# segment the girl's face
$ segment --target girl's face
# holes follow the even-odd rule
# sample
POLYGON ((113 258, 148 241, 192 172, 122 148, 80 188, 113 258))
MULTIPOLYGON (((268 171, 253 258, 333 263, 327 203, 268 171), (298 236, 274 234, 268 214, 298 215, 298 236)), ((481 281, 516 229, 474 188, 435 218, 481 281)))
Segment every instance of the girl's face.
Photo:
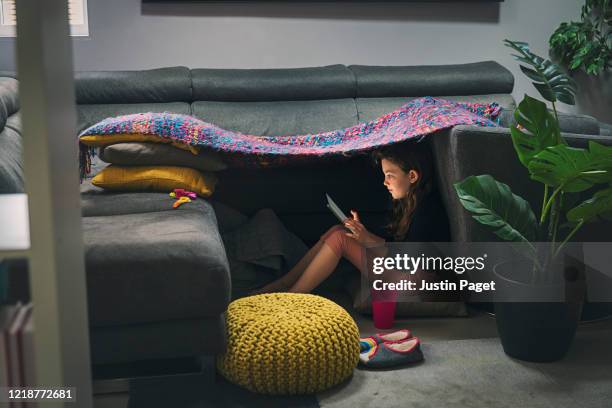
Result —
POLYGON ((386 159, 382 159, 381 162, 382 169, 384 176, 384 185, 389 191, 393 199, 400 199, 405 197, 412 187, 417 181, 420 175, 416 170, 412 169, 405 173, 398 165, 386 159))

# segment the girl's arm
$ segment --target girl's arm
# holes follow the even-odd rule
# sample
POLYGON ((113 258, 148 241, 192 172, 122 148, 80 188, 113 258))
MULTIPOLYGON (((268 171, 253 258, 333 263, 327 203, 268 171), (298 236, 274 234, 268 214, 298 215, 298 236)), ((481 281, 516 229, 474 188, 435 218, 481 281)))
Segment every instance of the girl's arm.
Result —
POLYGON ((368 247, 368 250, 375 256, 385 256, 387 252, 387 249, 385 245, 385 239, 370 232, 363 226, 356 211, 351 210, 352 219, 347 219, 344 225, 352 232, 345 234, 348 236, 356 240, 364 246, 368 247))

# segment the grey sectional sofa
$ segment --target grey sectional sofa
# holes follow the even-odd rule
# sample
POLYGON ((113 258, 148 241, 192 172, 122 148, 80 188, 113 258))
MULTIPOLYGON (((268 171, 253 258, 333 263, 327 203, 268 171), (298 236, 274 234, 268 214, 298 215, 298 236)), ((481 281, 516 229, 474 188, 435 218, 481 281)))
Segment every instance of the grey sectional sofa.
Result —
MULTIPOLYGON (((225 346, 223 313, 229 301, 230 271, 220 234, 231 222, 224 209, 233 208, 247 215, 265 207, 274 209, 289 230, 311 244, 335 221, 324 206, 323 193, 330 192, 343 207, 359 209, 364 223, 376 231, 383 223, 390 204, 378 169, 374 168, 367 155, 278 168, 252 169, 229 169, 220 174, 220 181, 212 200, 203 200, 170 211, 166 193, 106 193, 85 183, 82 188, 83 220, 93 364, 101 364, 218 354, 225 346)), ((410 99, 428 95, 483 102, 496 101, 508 110, 500 123, 508 127, 515 102, 511 95, 514 79, 509 71, 493 61, 470 64, 427 67, 332 66, 312 68, 256 70, 165 68, 145 71, 81 72, 76 75, 76 96, 79 131, 109 116, 146 111, 168 111, 192 115, 225 128, 258 135, 278 135, 317 132, 354 125, 393 110, 410 99)), ((538 206, 541 192, 539 185, 528 181, 525 171, 515 157, 507 127, 482 129, 468 126, 459 126, 428 137, 436 162, 437 180, 451 223, 453 241, 485 240, 489 237, 460 206, 451 184, 471 174, 490 173, 538 206)), ((19 107, 16 79, 3 76, 0 81, 0 193, 23 192, 19 107)), ((564 135, 572 144, 583 145, 591 138, 612 146, 612 136, 601 136, 597 121, 587 116, 561 116, 564 135)), ((592 240, 609 240, 609 225, 601 225, 583 232, 592 240)))

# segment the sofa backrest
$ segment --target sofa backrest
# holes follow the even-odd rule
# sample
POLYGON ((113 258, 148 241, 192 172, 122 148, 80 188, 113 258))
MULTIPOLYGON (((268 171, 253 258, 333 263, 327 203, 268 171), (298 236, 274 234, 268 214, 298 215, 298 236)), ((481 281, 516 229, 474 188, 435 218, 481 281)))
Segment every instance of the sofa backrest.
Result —
MULTIPOLYGON (((76 75, 77 108, 80 131, 109 116, 148 111, 157 112, 167 111, 189 114, 224 128, 256 135, 280 135, 316 133, 355 125, 394 110, 412 99, 424 96, 440 96, 463 101, 499 102, 503 107, 514 108, 514 100, 510 94, 514 83, 513 74, 495 62, 490 61, 471 64, 411 67, 334 66, 288 69, 191 69, 175 67, 141 71, 115 71, 81 72, 76 75)), ((383 226, 389 203, 388 194, 383 187, 379 169, 374 168, 368 156, 358 156, 350 159, 328 160, 307 165, 254 170, 230 169, 222 173, 214 198, 248 214, 265 207, 272 208, 290 229, 310 243, 335 221, 324 206, 323 196, 327 191, 345 208, 359 209, 366 223, 383 226)))
POLYGON ((191 90, 191 77, 189 69, 182 67, 174 67, 139 71, 99 71, 77 72, 75 76, 75 85, 77 109, 77 131, 79 132, 107 117, 143 112, 160 112, 167 111, 184 114, 190 114, 191 90))
POLYGON ((350 70, 342 65, 333 65, 325 67, 289 69, 248 69, 222 70, 200 69, 192 70, 193 92, 192 114, 205 121, 213 123, 221 127, 257 135, 279 135, 316 133, 356 125, 358 121, 354 100, 355 94, 355 81, 350 70))
MULTIPOLYGON (((460 100, 489 102, 496 101, 506 108, 515 107, 511 94, 514 80, 510 72, 495 62, 490 61, 471 64, 411 67, 335 66, 289 69, 189 69, 183 66, 139 71, 93 71, 76 73, 77 128, 79 132, 105 118, 130 113, 167 111, 191 115, 225 128, 256 135, 279 135, 312 133, 352 126, 396 109, 412 99, 424 96, 440 96, 460 100)), ((383 226, 389 204, 388 195, 382 184, 380 170, 373 167, 368 155, 348 159, 328 160, 305 166, 253 170, 231 169, 223 173, 214 198, 248 214, 265 207, 273 208, 289 228, 307 241, 314 241, 334 220, 324 205, 323 196, 327 191, 345 208, 360 209, 364 223, 383 226)), ((20 162, 11 166, 11 191, 23 190, 20 162)), ((16 152, 21 143, 5 151, 16 152)), ((6 163, 17 163, 9 159, 6 163)))
MULTIPOLYGON (((510 72, 495 62, 487 61, 472 64, 400 67, 351 65, 288 69, 192 69, 177 67, 138 71, 92 71, 76 73, 76 95, 79 131, 107 117, 147 111, 190 114, 222 127, 255 135, 277 135, 313 133, 345 127, 371 120, 395 109, 412 99, 424 96, 438 96, 461 101, 482 102, 496 101, 505 109, 501 125, 513 122, 511 111, 515 104, 511 95, 514 79, 510 72)), ((343 208, 359 209, 365 223, 378 233, 385 222, 389 202, 379 169, 375 168, 368 156, 355 156, 275 169, 230 169, 222 173, 214 198, 248 214, 265 207, 273 208, 289 228, 307 241, 313 241, 335 221, 324 205, 323 194, 330 193, 343 208)), ((506 157, 504 164, 489 171, 501 174, 519 174, 522 169, 510 159, 514 154, 508 140, 497 132, 478 141, 464 129, 460 142, 447 130, 430 138, 436 162, 438 186, 444 197, 451 221, 452 236, 454 240, 479 239, 479 234, 468 215, 461 213, 451 184, 488 161, 473 162, 478 150, 490 145, 499 147, 498 155, 506 157)), ((17 82, 11 78, 1 78, 0 86, 0 192, 21 192, 23 187, 17 82)), ((589 117, 568 120, 561 115, 562 130, 578 133, 598 134, 598 123, 589 117)), ((532 192, 526 191, 528 199, 532 192)))
POLYGON ((18 87, 18 83, 15 79, 7 77, 0 77, 0 194, 17 193, 22 193, 24 190, 22 148, 22 143, 18 112, 19 110, 18 87))

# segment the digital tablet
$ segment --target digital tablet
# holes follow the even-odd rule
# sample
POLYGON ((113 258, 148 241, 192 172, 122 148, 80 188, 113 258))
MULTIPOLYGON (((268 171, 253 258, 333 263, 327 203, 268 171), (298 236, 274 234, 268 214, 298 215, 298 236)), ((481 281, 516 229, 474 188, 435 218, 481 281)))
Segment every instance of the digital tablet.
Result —
POLYGON ((345 220, 349 218, 343 212, 336 204, 328 194, 326 192, 326 197, 327 203, 326 205, 330 210, 338 219, 343 224, 345 220))

